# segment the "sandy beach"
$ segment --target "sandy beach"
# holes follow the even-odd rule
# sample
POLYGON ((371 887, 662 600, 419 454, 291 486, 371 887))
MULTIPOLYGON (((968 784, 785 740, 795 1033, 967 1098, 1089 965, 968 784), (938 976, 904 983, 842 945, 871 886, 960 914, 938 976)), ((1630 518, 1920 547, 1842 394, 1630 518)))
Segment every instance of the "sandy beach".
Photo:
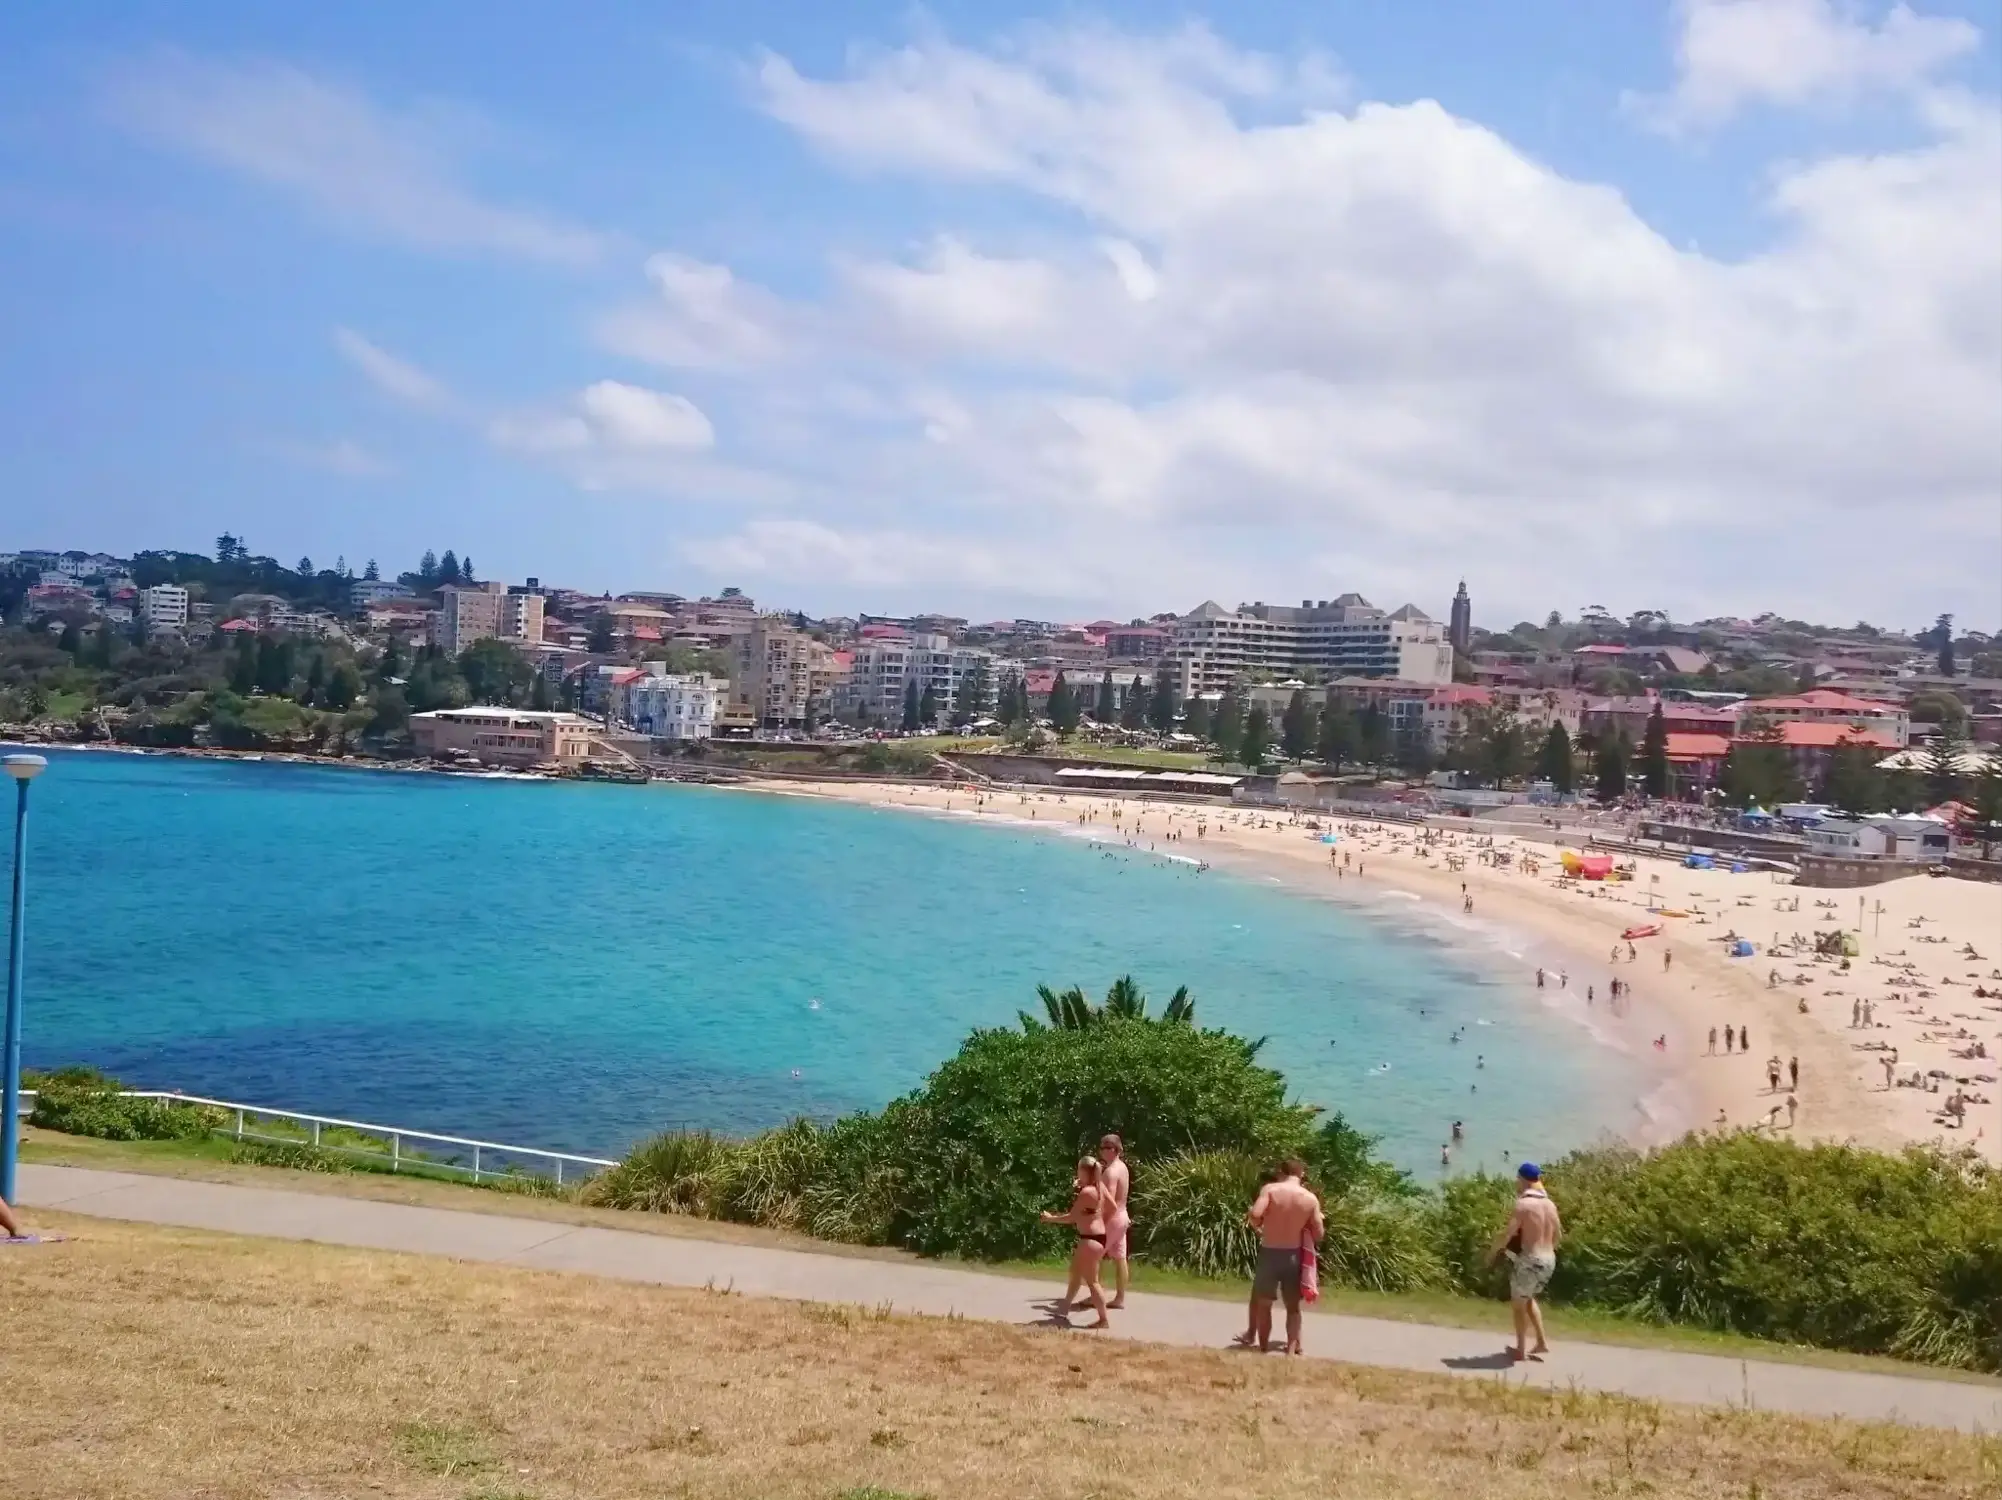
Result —
POLYGON ((1695 1128, 1758 1128, 1886 1148, 1919 1141, 1969 1148, 2002 1165, 2002 885, 1919 876, 1855 892, 1793 887, 1783 875, 1691 869, 1669 859, 1620 856, 1634 878, 1604 883, 1563 878, 1559 845, 1485 831, 1479 822, 1436 828, 1285 810, 1177 805, 1087 794, 886 783, 758 783, 762 791, 1058 825, 1085 825, 1136 850, 1267 875, 1329 897, 1368 905, 1394 890, 1428 903, 1439 917, 1491 925, 1520 941, 1524 1004, 1557 1000, 1602 1039, 1648 1061, 1656 1081, 1645 1116, 1605 1124, 1646 1145, 1695 1128), (1846 929, 1860 950, 1845 959, 1814 952, 1815 933, 1846 929), (1945 1108, 1957 1090, 1967 1095, 1963 1126, 1951 1124, 1945 1108), (1749 1032, 1751 1047, 1724 1052, 1725 1028, 1749 1032), (1623 930, 1659 923, 1661 935, 1623 940, 1623 930), (1751 957, 1730 956, 1733 934, 1755 945, 1751 957), (1538 968, 1562 997, 1536 994, 1538 968), (1768 1088, 1770 1059, 1780 1066, 1779 1090, 1768 1088), (1917 1074, 1927 1087, 1897 1085, 1917 1074))

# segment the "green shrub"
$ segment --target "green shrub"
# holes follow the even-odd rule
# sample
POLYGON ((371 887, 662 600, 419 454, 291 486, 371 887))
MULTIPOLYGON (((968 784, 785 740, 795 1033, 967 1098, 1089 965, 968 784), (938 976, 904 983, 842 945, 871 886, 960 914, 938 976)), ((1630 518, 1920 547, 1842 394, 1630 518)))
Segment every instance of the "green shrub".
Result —
POLYGON ((718 1208, 722 1217, 784 1229, 802 1228, 806 1193, 823 1173, 826 1133, 812 1121, 800 1119, 745 1141, 728 1154, 718 1180, 718 1208))
POLYGON ((113 1140, 189 1140, 204 1138, 223 1124, 223 1113, 210 1107, 170 1101, 133 1098, 122 1095, 118 1081, 92 1069, 68 1069, 35 1078, 36 1100, 29 1122, 35 1126, 69 1134, 113 1140))
POLYGON ((881 1245, 894 1244, 906 1174, 898 1147, 902 1133, 911 1128, 918 1112, 906 1101, 896 1101, 879 1115, 859 1114, 838 1121, 823 1133, 820 1176, 804 1191, 801 1201, 802 1227, 816 1237, 852 1244, 881 1245))
POLYGON ((1384 1292, 1399 1292, 1440 1285, 1445 1281, 1444 1267, 1432 1238, 1432 1221, 1422 1205, 1401 1196, 1388 1198, 1360 1189, 1325 1201, 1326 1235, 1319 1251, 1321 1281, 1330 1286, 1346 1286, 1384 1292))
POLYGON ((278 1167, 294 1170, 331 1174, 351 1173, 362 1169, 361 1164, 341 1154, 308 1144, 245 1141, 238 1143, 231 1149, 229 1160, 234 1163, 278 1167))
POLYGON ((1655 1321, 1681 1323, 1868 1353, 1921 1351, 1938 1361, 2002 1368, 2002 1255, 1994 1229, 2002 1222, 2002 1177, 1969 1158, 1917 1147, 1894 1155, 1843 1145, 1801 1145, 1751 1133, 1695 1137, 1645 1155, 1621 1147, 1580 1153, 1553 1167, 1550 1182, 1570 1230, 1551 1294, 1655 1321))
POLYGON ((1312 1111, 1286 1103, 1281 1075, 1255 1064, 1252 1045, 1225 1032, 1143 1020, 1110 1020, 1086 1030, 978 1031, 908 1099, 912 1115, 894 1145, 904 1175, 895 1230, 899 1241, 928 1254, 952 1253, 983 1258, 1030 1258, 1063 1252, 1069 1229, 1038 1223, 1039 1210, 1064 1206, 1075 1162, 1108 1130, 1123 1135, 1138 1183, 1148 1163, 1179 1152, 1232 1151, 1266 1160, 1301 1148, 1308 1137, 1312 1111))

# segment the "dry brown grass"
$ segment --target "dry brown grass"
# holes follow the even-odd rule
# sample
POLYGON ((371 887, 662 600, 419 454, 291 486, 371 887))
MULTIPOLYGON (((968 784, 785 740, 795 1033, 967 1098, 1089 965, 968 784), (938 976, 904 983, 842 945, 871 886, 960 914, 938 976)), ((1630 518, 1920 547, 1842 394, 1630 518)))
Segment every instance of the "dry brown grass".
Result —
POLYGON ((693 1496, 732 1500, 839 1500, 842 1496, 1033 1497, 1508 1497, 1645 1494, 1662 1497, 1984 1497, 2002 1487, 2002 1444, 1950 1434, 1692 1410, 1607 1398, 1510 1392, 1488 1383, 1093 1341, 1088 1337, 805 1306, 367 1252, 45 1216, 76 1240, 0 1258, 0 1461, 8 1494, 69 1500, 386 1496, 479 1500, 693 1496))

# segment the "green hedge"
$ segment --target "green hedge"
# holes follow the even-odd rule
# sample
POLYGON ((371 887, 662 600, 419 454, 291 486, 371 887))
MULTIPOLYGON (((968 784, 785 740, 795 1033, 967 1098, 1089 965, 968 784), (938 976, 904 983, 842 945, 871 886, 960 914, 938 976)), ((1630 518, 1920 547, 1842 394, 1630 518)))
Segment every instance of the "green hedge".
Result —
POLYGON ((24 1074, 24 1084, 37 1092, 30 1124, 65 1133, 114 1140, 183 1140, 204 1138, 224 1122, 221 1112, 207 1106, 122 1096, 119 1082, 91 1069, 73 1068, 50 1074, 24 1074))

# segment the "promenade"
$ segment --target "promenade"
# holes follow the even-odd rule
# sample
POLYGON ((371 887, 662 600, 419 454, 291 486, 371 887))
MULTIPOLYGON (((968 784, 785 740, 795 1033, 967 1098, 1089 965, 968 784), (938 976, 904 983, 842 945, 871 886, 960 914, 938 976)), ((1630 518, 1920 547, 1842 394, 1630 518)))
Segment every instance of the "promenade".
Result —
MULTIPOLYGON (((729 1289, 738 1293, 1031 1326, 1053 1323, 1047 1304, 1062 1288, 1053 1283, 929 1264, 865 1259, 268 1188, 26 1163, 19 1169, 22 1206, 110 1219, 457 1259, 679 1287, 729 1289)), ((1398 1369, 1703 1405, 2002 1433, 2002 1382, 1935 1379, 1589 1343, 1562 1343, 1544 1365, 1510 1366, 1500 1355, 1501 1338, 1491 1332, 1318 1313, 1310 1316, 1306 1337, 1310 1357, 1398 1369)), ((1114 1337, 1190 1347, 1221 1348, 1244 1326, 1242 1305, 1198 1298, 1135 1294, 1116 1322, 1114 1337)))

